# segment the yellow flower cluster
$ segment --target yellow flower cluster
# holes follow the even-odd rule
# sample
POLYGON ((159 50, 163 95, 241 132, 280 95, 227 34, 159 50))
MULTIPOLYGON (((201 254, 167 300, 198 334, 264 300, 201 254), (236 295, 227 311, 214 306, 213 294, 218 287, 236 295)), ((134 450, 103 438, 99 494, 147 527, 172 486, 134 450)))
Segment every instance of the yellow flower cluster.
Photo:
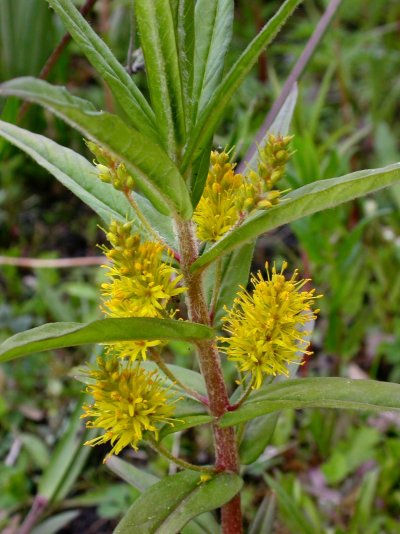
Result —
POLYGON ((215 151, 211 152, 210 167, 202 197, 195 210, 193 218, 197 226, 197 237, 203 242, 213 242, 217 241, 236 224, 240 222, 247 214, 257 209, 267 209, 278 203, 282 192, 275 188, 277 183, 284 175, 286 164, 290 157, 289 145, 292 137, 288 136, 275 136, 270 134, 264 147, 260 147, 257 170, 250 170, 246 176, 234 173, 235 165, 229 161, 229 156, 226 151, 220 152, 215 151))
POLYGON ((301 364, 302 354, 312 354, 307 349, 309 343, 306 338, 310 333, 302 328, 309 321, 315 318, 319 310, 312 310, 315 299, 321 297, 314 295, 315 290, 305 291, 300 291, 309 280, 297 280, 298 274, 297 269, 288 281, 283 274, 287 266, 285 261, 280 272, 273 266, 271 275, 266 263, 267 280, 265 280, 260 271, 250 279, 254 288, 251 294, 242 288, 235 300, 233 308, 229 311, 224 319, 224 329, 232 335, 228 338, 218 338, 227 344, 220 349, 226 353, 229 360, 237 362, 240 372, 250 377, 253 388, 259 388, 262 384, 264 377, 268 375, 275 376, 279 374, 288 375, 288 364, 293 363, 301 364))
MULTIPOLYGON (((176 310, 167 308, 172 298, 184 292, 185 288, 178 286, 183 276, 171 265, 171 261, 163 261, 163 254, 166 250, 160 243, 147 241, 143 242, 138 234, 132 234, 131 223, 124 224, 113 221, 106 235, 113 248, 101 247, 107 258, 111 261, 111 265, 104 265, 110 281, 102 284, 101 288, 103 299, 102 309, 107 316, 115 318, 138 317, 172 317, 176 310)), ((147 348, 162 344, 157 340, 149 341, 143 340, 116 343, 110 346, 110 350, 116 353, 122 358, 128 357, 134 361, 138 356, 145 360, 147 348)))
POLYGON ((145 433, 152 433, 158 440, 158 423, 170 423, 175 407, 171 402, 172 396, 157 376, 157 371, 147 372, 138 365, 129 363, 125 366, 114 358, 107 359, 99 358, 97 362, 98 368, 89 371, 88 375, 90 379, 94 380, 94 384, 88 386, 87 390, 94 398, 93 404, 83 406, 84 411, 83 418, 93 418, 86 423, 88 428, 104 429, 105 433, 85 443, 85 445, 93 446, 109 442, 113 445, 111 450, 104 461, 113 454, 119 454, 124 447, 131 446, 137 450, 138 443, 145 437, 145 433))
POLYGON ((229 154, 224 151, 222 152, 212 151, 210 160, 211 164, 203 194, 194 212, 193 219, 197 225, 197 237, 202 241, 218 241, 239 219, 242 207, 242 197, 240 192, 244 179, 242 175, 234 173, 235 164, 229 163, 229 154))
POLYGON ((258 162, 257 171, 253 170, 249 171, 247 177, 248 180, 246 200, 246 206, 248 210, 269 208, 278 203, 281 193, 276 187, 277 184, 285 174, 286 165, 292 154, 289 149, 293 136, 276 136, 270 133, 264 147, 259 147, 258 154, 258 162))
POLYGON ((86 145, 96 158, 93 163, 94 163, 97 169, 100 180, 106 183, 112 184, 114 188, 121 191, 128 192, 132 190, 134 186, 134 180, 128 172, 124 163, 116 161, 105 149, 90 141, 86 141, 86 145))

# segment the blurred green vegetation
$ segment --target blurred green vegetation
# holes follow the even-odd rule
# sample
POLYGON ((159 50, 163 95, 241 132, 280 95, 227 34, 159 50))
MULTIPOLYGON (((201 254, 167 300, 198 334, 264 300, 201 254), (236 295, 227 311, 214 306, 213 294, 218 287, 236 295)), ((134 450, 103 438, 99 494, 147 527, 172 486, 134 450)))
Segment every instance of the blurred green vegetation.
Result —
MULTIPOLYGON (((255 270, 266 260, 285 258, 309 278, 325 296, 313 339, 315 356, 300 370, 301 374, 360 376, 396 381, 400 380, 400 189, 397 185, 374 196, 302 220, 261 238, 254 259, 255 270)), ((325 411, 282 414, 271 442, 260 459, 245 469, 249 486, 244 495, 249 532, 310 533, 396 533, 400 516, 400 420, 387 414, 364 417, 325 411), (265 475, 273 476, 275 481, 268 480, 276 496, 266 505, 265 475)), ((400 116, 400 6, 397 0, 371 2, 343 0, 340 10, 301 79, 293 126, 295 152, 286 181, 289 188, 365 168, 374 168, 399 160, 400 116)), ((0 528, 20 522, 29 509, 36 491, 48 474, 49 462, 62 435, 79 436, 79 427, 71 427, 70 418, 81 395, 81 385, 73 379, 74 368, 90 357, 90 350, 76 349, 42 354, 0 367, 0 528)), ((22 154, 0 140, 0 255, 44 258, 98 255, 96 244, 103 239, 95 216, 65 189, 22 154)), ((0 265, 0 341, 13 333, 50 321, 87 321, 98 316, 98 287, 101 274, 99 267, 38 270, 0 265)), ((219 146, 234 146, 239 159, 243 157, 265 116, 329 2, 306 0, 236 95, 216 142, 219 146)), ((53 522, 46 532, 74 532, 97 525, 97 532, 111 532, 116 520, 139 493, 100 464, 105 452, 100 447, 81 459, 81 470, 53 494, 48 520, 53 522)), ((65 31, 44 0, 1 0, 0 5, 0 81, 23 75, 37 75, 65 31)), ((69 44, 49 76, 53 83, 65 84, 106 110, 114 103, 73 42, 69 44)), ((89 18, 123 64, 127 63, 131 18, 128 0, 99 1, 89 18)), ((229 65, 281 1, 237 1, 233 46, 228 58, 229 65)), ((80 137, 56 118, 32 106, 23 119, 23 125, 88 155, 80 137)), ((166 444, 188 458, 206 460, 210 431, 206 428, 167 439, 166 444)), ((168 468, 165 461, 148 452, 126 451, 125 457, 138 466, 146 465, 156 475, 162 475, 168 468)), ((13 99, 0 103, 1 118, 16 123, 20 103, 13 99)), ((176 347, 181 366, 189 355, 187 346, 176 347)), ((145 80, 140 67, 134 79, 145 80)))

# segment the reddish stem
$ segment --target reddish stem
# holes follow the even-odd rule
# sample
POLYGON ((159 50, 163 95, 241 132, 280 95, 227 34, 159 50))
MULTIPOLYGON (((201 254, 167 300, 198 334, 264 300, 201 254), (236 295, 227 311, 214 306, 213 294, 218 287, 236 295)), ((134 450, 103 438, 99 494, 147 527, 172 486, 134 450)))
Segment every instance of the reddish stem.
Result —
MULTIPOLYGON (((192 321, 210 326, 210 317, 204 296, 201 272, 191 273, 190 266, 198 258, 198 247, 191 222, 181 220, 176 223, 180 243, 181 265, 188 291, 188 305, 189 317, 192 321)), ((197 345, 201 371, 205 380, 209 401, 209 409, 211 414, 218 418, 228 411, 230 404, 223 376, 218 350, 214 341, 199 341, 197 345)), ((215 466, 218 471, 239 472, 239 462, 235 431, 233 427, 223 428, 215 424, 213 430, 216 460, 215 466)), ((228 503, 222 507, 221 513, 223 534, 240 534, 242 530, 242 521, 240 505, 240 495, 237 495, 228 503)))

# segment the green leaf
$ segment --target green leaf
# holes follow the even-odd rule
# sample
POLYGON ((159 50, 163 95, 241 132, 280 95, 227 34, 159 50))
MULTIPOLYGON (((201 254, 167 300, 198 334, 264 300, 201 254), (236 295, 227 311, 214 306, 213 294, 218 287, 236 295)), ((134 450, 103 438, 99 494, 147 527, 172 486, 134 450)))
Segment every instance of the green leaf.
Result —
POLYGON ((192 94, 193 82, 194 56, 194 24, 195 2, 192 0, 170 0, 173 6, 175 25, 175 35, 177 46, 180 76, 181 80, 183 104, 184 115, 186 124, 186 131, 190 131, 191 125, 192 94))
POLYGON ((228 308, 232 307, 234 301, 241 286, 246 287, 249 277, 250 270, 254 249, 254 243, 248 243, 237 249, 227 256, 227 260, 223 267, 221 288, 217 300, 215 309, 214 324, 219 326, 224 315, 225 315, 224 306, 228 308))
POLYGON ((400 162, 383 168, 358 171, 341 177, 322 180, 304 186, 285 196, 278 205, 249 217, 241 226, 226 234, 222 239, 199 258, 192 266, 193 271, 203 267, 246 242, 256 239, 258 235, 303 217, 338 205, 383 188, 390 185, 400 178, 400 162))
POLYGON ((212 147, 212 141, 211 139, 206 145, 204 149, 198 158, 193 162, 192 166, 192 170, 190 178, 190 188, 192 204, 195 209, 203 193, 209 170, 210 166, 210 158, 212 147))
MULTIPOLYGON (((188 387, 192 389, 205 396, 207 393, 205 382, 203 376, 199 373, 190 369, 185 368, 180 366, 171 364, 167 364, 168 369, 172 372, 174 376, 188 387)), ((151 371, 158 368, 157 363, 150 361, 144 361, 141 365, 148 370, 151 371)), ((177 391, 182 391, 177 385, 172 383, 168 378, 165 378, 166 386, 173 389, 177 391)))
POLYGON ((282 485, 267 475, 264 475, 266 481, 275 494, 276 494, 279 506, 290 519, 291 525, 296 525, 296 532, 300 534, 319 534, 319 530, 316 529, 299 507, 298 504, 282 485))
POLYGON ((244 437, 240 445, 239 451, 240 455, 240 463, 244 465, 248 465, 256 461, 265 449, 267 444, 269 443, 275 430, 276 425, 279 417, 279 413, 269 413, 250 421, 250 424, 246 428, 244 437))
MULTIPOLYGON (((122 221, 133 220, 139 231, 145 236, 147 232, 140 224, 131 206, 123 193, 116 190, 109 184, 102 183, 97 177, 95 167, 81 155, 43 136, 33 133, 9 123, 0 121, 0 135, 5 139, 25 152, 96 212, 108 225, 112 219, 122 221)), ((148 221, 159 234, 171 247, 176 247, 176 239, 173 231, 171 218, 163 215, 156 211, 148 200, 138 194, 134 193, 135 200, 148 221)))
POLYGON ((152 105, 163 146, 171 158, 175 158, 178 146, 183 144, 185 133, 185 117, 183 109, 183 96, 180 73, 173 15, 169 0, 135 0, 135 10, 143 53, 146 66, 146 72, 152 105))
POLYGON ((116 99, 128 118, 131 125, 141 132, 155 140, 157 139, 157 128, 154 119, 154 114, 146 100, 132 79, 101 38, 95 32, 74 6, 72 0, 47 0, 50 5, 60 17, 68 31, 96 70, 107 83, 116 99))
POLYGON ((105 460, 106 466, 115 474, 123 480, 141 492, 146 490, 160 480, 159 478, 143 470, 138 468, 114 455, 105 460))
MULTIPOLYGON (((145 491, 159 481, 159 478, 143 470, 138 468, 116 456, 111 456, 105 463, 110 470, 123 480, 141 492, 145 491)), ((197 517, 193 520, 182 530, 182 534, 218 534, 219 530, 218 526, 212 514, 208 512, 197 517)))
POLYGON ((220 81, 222 75, 226 54, 231 40, 234 9, 234 0, 197 0, 195 14, 195 40, 194 71, 193 92, 192 96, 193 104, 193 123, 209 101, 220 81))
POLYGON ((71 522, 80 515, 81 512, 78 510, 69 510, 71 511, 62 512, 51 517, 38 524, 36 527, 31 530, 31 534, 56 534, 58 533, 71 522))
POLYGON ((82 446, 84 442, 95 437, 95 431, 91 429, 86 429, 81 419, 82 407, 82 403, 89 398, 87 394, 82 394, 68 422, 67 428, 52 453, 50 461, 38 484, 38 494, 50 502, 60 501, 68 494, 80 473, 87 458, 90 452, 90 448, 82 446))
POLYGON ((154 534, 170 534, 179 532, 190 520, 198 515, 221 506, 233 498, 240 490, 243 482, 239 476, 232 474, 218 474, 208 481, 202 484, 199 472, 184 471, 165 478, 145 491, 139 499, 133 504, 115 530, 113 534, 154 534))
POLYGON ((233 95, 240 85, 267 45, 271 42, 287 19, 292 13, 301 0, 286 0, 274 17, 270 20, 253 40, 233 66, 215 91, 199 117, 196 125, 189 140, 182 167, 183 174, 191 163, 200 153, 208 141, 213 135, 233 95))
POLYGON ((65 88, 54 86, 41 80, 27 77, 15 79, 0 85, 0 95, 7 96, 11 95, 26 99, 39 104, 49 109, 81 132, 85 136, 103 146, 119 160, 124 162, 143 192, 161 213, 168 214, 176 212, 187 218, 191 217, 192 207, 188 191, 179 171, 160 146, 153 141, 127 125, 118 116, 105 112, 96 112, 89 102, 73 96, 68 93, 65 88))
POLYGON ((54 349, 96 343, 110 343, 140 339, 183 339, 189 341, 212 338, 214 334, 213 330, 203 325, 182 321, 167 319, 145 318, 109 318, 86 323, 51 323, 14 335, 0 345, 0 361, 6 361, 37 352, 54 349))
POLYGON ((195 414, 193 415, 181 416, 175 421, 173 425, 165 425, 162 429, 160 433, 160 440, 163 440, 167 435, 181 431, 190 428, 213 422, 215 419, 214 417, 206 414, 195 414))
POLYGON ((220 425, 224 427, 231 426, 252 419, 261 415, 289 408, 299 409, 304 408, 329 408, 353 410, 377 411, 400 410, 400 384, 388 383, 371 380, 357 380, 337 377, 331 378, 320 377, 322 378, 309 378, 290 380, 280 383, 273 384, 252 394, 246 402, 236 410, 223 415, 220 420, 220 425))

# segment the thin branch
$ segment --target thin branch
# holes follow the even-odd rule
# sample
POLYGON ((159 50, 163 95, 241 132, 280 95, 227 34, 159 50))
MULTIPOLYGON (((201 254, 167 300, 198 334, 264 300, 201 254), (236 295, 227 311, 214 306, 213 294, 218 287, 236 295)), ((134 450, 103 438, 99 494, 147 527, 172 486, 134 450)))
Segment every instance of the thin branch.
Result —
POLYGON ((44 497, 40 495, 36 495, 34 499, 30 510, 24 521, 18 530, 16 534, 30 534, 33 528, 39 519, 48 504, 48 500, 44 497))
POLYGON ((149 437, 147 442, 155 451, 163 456, 183 469, 187 469, 201 472, 206 473, 215 474, 216 472, 215 468, 210 467, 206 466, 199 466, 188 462, 182 459, 175 456, 171 453, 162 445, 153 438, 149 437))
POLYGON ((331 1, 318 23, 312 35, 308 41, 303 51, 288 77, 278 97, 271 108, 257 134, 254 141, 248 150, 244 158, 238 166, 237 173, 245 173, 247 162, 251 161, 267 132, 273 123, 293 88, 303 73, 338 9, 342 0, 331 0, 331 1))
POLYGON ((246 388, 239 399, 235 404, 231 405, 228 407, 228 411, 233 411, 239 408, 249 396, 250 394, 253 390, 253 380, 250 380, 246 388))
POLYGON ((150 359, 157 365, 167 378, 168 378, 179 387, 183 390, 190 396, 207 406, 209 403, 207 398, 199 393, 193 389, 187 386, 178 379, 168 367, 163 359, 160 355, 156 350, 150 350, 150 359))
POLYGON ((4 256, 0 256, 0 265, 8 265, 35 269, 36 268, 68 268, 72 267, 95 266, 107 263, 107 259, 102 256, 66 258, 46 259, 28 258, 21 258, 4 256))
POLYGON ((129 190, 124 191, 125 196, 134 210, 140 222, 145 230, 158 242, 164 247, 165 247, 178 263, 180 262, 180 257, 178 253, 166 244, 160 235, 154 230, 145 217, 135 200, 133 196, 129 190))
MULTIPOLYGON (((72 39, 70 34, 66 33, 63 37, 50 56, 41 70, 38 77, 39 79, 46 80, 52 70, 59 59, 62 53, 72 39)), ((95 4, 97 0, 87 0, 80 10, 81 15, 85 17, 88 15, 92 8, 95 4)), ((31 106, 31 102, 24 102, 21 107, 18 114, 17 122, 21 122, 24 117, 31 106)))

